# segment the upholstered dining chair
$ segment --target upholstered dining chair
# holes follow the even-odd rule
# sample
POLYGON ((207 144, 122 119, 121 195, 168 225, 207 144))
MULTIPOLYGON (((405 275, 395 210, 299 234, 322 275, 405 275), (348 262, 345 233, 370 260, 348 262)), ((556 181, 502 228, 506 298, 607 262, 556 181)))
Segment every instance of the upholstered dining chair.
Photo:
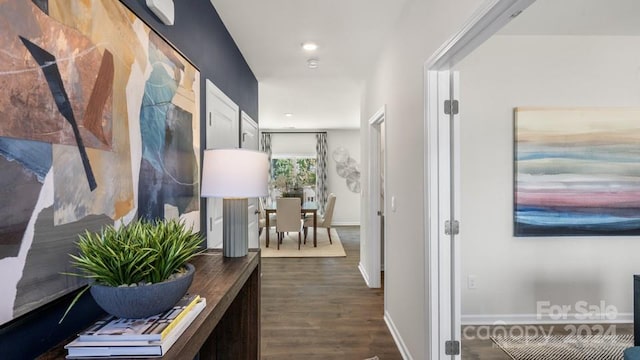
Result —
MULTIPOLYGON (((259 230, 259 236, 261 236, 263 230, 266 226, 266 214, 262 198, 258 198, 259 202, 258 222, 259 230)), ((276 225, 276 216, 274 215, 270 215, 269 224, 270 227, 275 227, 276 225)))
POLYGON ((278 233, 277 248, 278 249, 284 237, 285 232, 298 232, 298 250, 300 250, 301 244, 302 223, 301 214, 301 205, 300 198, 296 197, 292 198, 277 198, 276 216, 277 220, 276 231, 278 233))
MULTIPOLYGON (((332 192, 328 197, 327 202, 323 216, 318 216, 316 223, 317 227, 323 227, 327 229, 330 244, 332 244, 331 233, 330 231, 331 229, 332 218, 334 210, 335 205, 336 197, 332 192)), ((306 245, 306 240, 308 229, 308 227, 313 227, 313 216, 309 217, 306 217, 304 221, 303 227, 305 243, 306 245)))

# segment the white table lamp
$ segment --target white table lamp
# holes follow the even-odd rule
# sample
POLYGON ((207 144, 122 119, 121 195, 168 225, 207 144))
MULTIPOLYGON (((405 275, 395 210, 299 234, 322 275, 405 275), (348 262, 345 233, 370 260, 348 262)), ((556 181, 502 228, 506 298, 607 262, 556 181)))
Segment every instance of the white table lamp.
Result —
POLYGON ((268 157, 266 153, 242 149, 218 149, 214 150, 204 150, 201 197, 214 197, 223 198, 223 256, 228 257, 238 257, 245 256, 248 251, 248 197, 266 196, 268 192, 268 186, 269 168, 268 157))

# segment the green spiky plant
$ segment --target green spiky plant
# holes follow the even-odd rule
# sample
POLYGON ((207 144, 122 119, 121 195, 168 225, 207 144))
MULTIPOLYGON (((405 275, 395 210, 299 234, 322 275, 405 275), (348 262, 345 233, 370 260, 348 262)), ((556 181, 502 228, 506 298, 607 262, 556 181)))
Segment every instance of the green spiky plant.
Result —
MULTIPOLYGON (((98 233, 92 233, 87 231, 79 237, 77 244, 79 251, 78 255, 70 254, 72 264, 80 273, 65 273, 69 275, 82 277, 90 279, 91 283, 115 287, 136 284, 150 284, 162 282, 185 270, 185 264, 196 255, 201 252, 200 248, 204 239, 200 233, 195 233, 182 222, 175 220, 158 220, 154 221, 136 220, 129 224, 116 228, 112 226, 107 226, 98 233)), ((92 284, 88 284, 73 300, 60 321, 61 322, 79 298, 92 284)))

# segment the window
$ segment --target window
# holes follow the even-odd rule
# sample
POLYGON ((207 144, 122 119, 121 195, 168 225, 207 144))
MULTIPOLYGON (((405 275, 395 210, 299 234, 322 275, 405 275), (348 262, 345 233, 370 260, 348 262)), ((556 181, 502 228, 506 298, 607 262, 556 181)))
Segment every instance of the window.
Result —
POLYGON ((300 197, 305 201, 315 201, 316 195, 317 164, 316 159, 317 155, 316 150, 317 142, 315 133, 278 133, 271 135, 271 152, 272 156, 271 169, 270 198, 274 201, 277 197, 284 196, 293 196, 300 197))
POLYGON ((273 181, 276 187, 285 188, 301 188, 307 186, 311 186, 315 187, 316 181, 316 158, 277 158, 272 160, 272 171, 273 181))

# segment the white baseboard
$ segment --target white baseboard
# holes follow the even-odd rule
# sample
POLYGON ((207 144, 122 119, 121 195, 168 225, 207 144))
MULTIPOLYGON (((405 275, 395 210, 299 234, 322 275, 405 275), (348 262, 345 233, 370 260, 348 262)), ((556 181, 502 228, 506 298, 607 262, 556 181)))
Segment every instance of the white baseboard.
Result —
POLYGON ((398 331, 389 313, 385 309, 384 314, 384 320, 396 344, 401 355, 404 360, 411 360, 413 359, 409 352, 398 331))
POLYGON ((332 221, 331 225, 334 226, 360 226, 360 222, 358 221, 332 221))
POLYGON ((608 319, 606 315, 596 314, 587 319, 583 319, 583 315, 576 313, 570 313, 560 318, 553 318, 548 314, 541 315, 537 314, 503 314, 481 315, 461 315, 461 321, 462 325, 514 325, 537 324, 610 324, 633 323, 633 313, 617 313, 615 319, 608 319))
POLYGON ((366 284, 370 289, 371 287, 368 274, 367 273, 364 268, 363 264, 360 262, 359 261, 358 268, 366 284))

